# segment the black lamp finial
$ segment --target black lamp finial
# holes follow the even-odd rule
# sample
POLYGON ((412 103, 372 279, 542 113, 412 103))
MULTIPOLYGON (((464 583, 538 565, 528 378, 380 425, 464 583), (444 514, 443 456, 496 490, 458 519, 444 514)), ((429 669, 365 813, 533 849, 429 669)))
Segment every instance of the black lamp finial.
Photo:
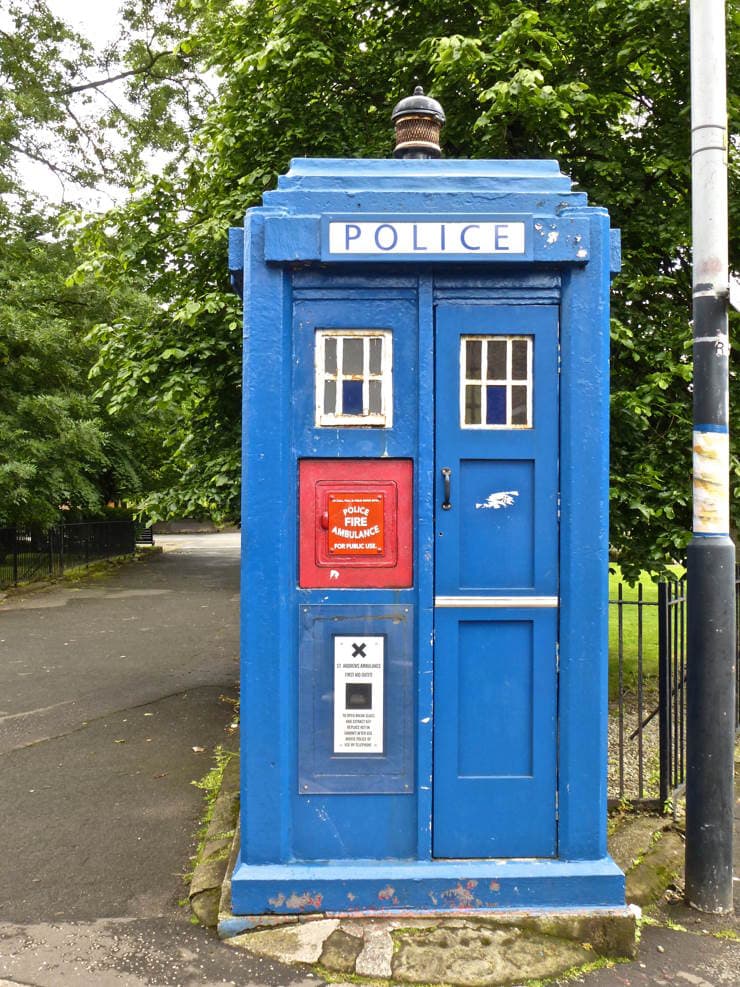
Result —
POLYGON ((438 101, 425 95, 422 86, 416 86, 413 95, 405 98, 398 102, 391 115, 391 119, 395 126, 396 138, 394 157, 402 158, 428 159, 441 157, 441 153, 439 137, 441 129, 445 122, 444 110, 438 101))

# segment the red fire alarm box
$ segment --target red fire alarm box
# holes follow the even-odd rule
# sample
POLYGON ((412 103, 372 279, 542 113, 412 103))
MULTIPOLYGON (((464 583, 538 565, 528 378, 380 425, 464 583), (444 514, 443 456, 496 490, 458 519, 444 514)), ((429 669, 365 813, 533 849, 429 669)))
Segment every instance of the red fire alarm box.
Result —
POLYGON ((412 484, 413 466, 410 460, 373 459, 303 460, 299 463, 300 560, 299 584, 304 588, 411 587, 413 578, 412 549, 412 484))

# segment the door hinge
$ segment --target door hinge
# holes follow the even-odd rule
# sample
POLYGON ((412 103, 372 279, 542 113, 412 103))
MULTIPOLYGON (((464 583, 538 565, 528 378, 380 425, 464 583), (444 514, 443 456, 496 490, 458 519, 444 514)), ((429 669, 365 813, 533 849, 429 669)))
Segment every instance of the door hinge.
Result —
POLYGON ((558 492, 557 497, 557 519, 559 522, 561 515, 561 496, 560 492, 558 492))
POLYGON ((559 793, 557 789, 555 792, 555 817, 556 821, 559 821, 559 793))
POLYGON ((556 643, 555 648, 556 673, 559 674, 560 658, 559 647, 559 643, 556 643))

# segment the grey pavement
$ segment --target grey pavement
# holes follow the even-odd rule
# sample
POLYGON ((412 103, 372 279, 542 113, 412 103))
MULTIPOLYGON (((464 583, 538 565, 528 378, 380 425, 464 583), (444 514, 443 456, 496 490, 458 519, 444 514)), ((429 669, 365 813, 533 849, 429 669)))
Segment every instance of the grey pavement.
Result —
POLYGON ((740 942, 716 937, 700 931, 707 926, 702 919, 693 920, 692 928, 685 931, 651 926, 643 928, 638 960, 600 970, 578 977, 568 978, 567 983, 583 984, 589 987, 667 987, 737 987, 740 982, 740 942))
POLYGON ((165 552, 77 582, 8 595, 0 610, 0 981, 44 987, 319 983, 299 972, 237 953, 190 920, 183 874, 188 868, 202 803, 202 793, 190 783, 208 771, 216 744, 234 742, 227 730, 234 707, 221 697, 235 697, 238 674, 239 534, 157 537, 165 552))

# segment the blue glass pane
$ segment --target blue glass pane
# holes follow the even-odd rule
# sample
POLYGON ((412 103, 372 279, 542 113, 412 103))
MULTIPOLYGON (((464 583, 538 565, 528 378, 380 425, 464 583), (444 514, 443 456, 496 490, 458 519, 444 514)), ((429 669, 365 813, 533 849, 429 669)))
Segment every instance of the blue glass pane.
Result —
POLYGON ((490 425, 506 425, 506 385, 488 385, 486 389, 486 423, 490 425))
POLYGON ((343 414, 362 414, 363 410, 363 385, 362 381, 346 380, 342 382, 343 406, 343 414))

